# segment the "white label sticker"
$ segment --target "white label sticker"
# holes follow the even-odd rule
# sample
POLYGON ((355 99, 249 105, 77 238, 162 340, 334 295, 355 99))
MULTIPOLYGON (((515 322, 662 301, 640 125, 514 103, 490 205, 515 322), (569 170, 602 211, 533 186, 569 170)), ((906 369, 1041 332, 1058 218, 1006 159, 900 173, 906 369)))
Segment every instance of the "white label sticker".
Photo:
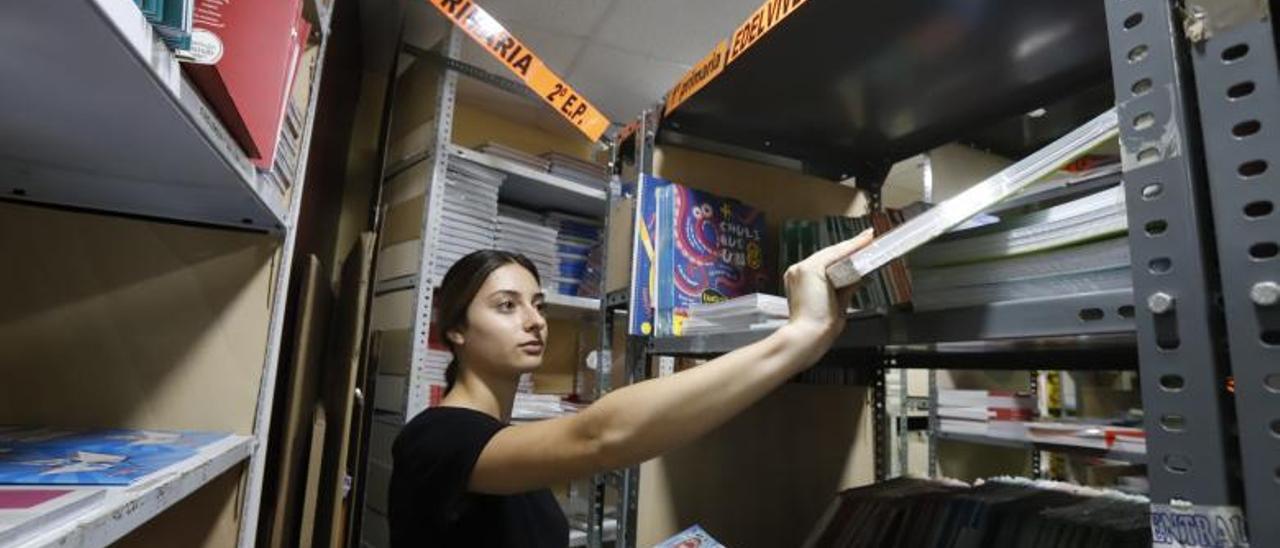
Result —
POLYGON ((1249 546, 1244 513, 1239 507, 1226 506, 1159 505, 1153 504, 1151 508, 1151 524, 1153 547, 1164 548, 1199 547, 1229 548, 1249 546))
POLYGON ((190 63, 211 65, 219 62, 224 52, 224 45, 218 36, 212 32, 205 29, 194 29, 192 33, 190 47, 182 57, 190 63))
POLYGON ((658 363, 658 376, 661 377, 669 376, 675 374, 675 358, 670 356, 660 356, 658 363))

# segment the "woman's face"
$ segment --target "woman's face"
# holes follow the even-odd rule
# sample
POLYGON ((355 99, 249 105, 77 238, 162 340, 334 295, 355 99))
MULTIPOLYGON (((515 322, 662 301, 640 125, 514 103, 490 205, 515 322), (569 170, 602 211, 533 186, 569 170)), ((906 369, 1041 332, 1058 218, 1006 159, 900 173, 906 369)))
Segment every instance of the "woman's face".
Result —
POLYGON ((490 374, 518 374, 531 371, 541 365, 547 336, 547 324, 543 316, 544 294, 531 273, 519 264, 507 264, 492 272, 468 307, 466 327, 454 333, 453 341, 461 362, 467 367, 487 369, 490 374))

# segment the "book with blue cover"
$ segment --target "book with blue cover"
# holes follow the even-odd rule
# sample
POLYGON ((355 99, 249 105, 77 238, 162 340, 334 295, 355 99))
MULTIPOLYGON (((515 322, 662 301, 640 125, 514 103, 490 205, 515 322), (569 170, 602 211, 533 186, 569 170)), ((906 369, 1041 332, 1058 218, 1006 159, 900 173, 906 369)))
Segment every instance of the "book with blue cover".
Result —
POLYGON ((128 485, 142 477, 196 455, 200 448, 227 437, 225 433, 187 431, 161 431, 114 429, 101 430, 22 427, 0 427, 0 484, 39 485, 128 485))
POLYGON ((683 323, 688 319, 690 305, 714 303, 765 290, 768 281, 763 254, 765 223, 764 213, 739 201, 673 184, 657 191, 655 200, 658 211, 656 225, 657 272, 656 279, 657 291, 655 321, 656 334, 660 336, 683 335, 683 323))
POLYGON ((636 194, 636 213, 634 221, 630 285, 631 293, 628 305, 629 335, 648 336, 654 334, 654 298, 656 294, 656 283, 653 266, 656 256, 653 237, 656 219, 656 191, 660 188, 671 185, 670 181, 646 175, 641 177, 636 194))
POLYGON ((694 525, 668 539, 654 546, 654 548, 724 548, 724 545, 720 543, 702 528, 698 525, 694 525))

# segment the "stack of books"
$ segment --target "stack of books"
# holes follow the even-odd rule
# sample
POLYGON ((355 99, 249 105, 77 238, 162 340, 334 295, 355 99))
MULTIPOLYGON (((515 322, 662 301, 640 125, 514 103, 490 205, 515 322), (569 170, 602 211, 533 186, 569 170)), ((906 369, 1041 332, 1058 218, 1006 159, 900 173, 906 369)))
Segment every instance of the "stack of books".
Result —
MULTIPOLYGON (((910 215, 902 210, 890 209, 858 217, 827 216, 821 222, 808 220, 788 220, 783 224, 780 240, 781 255, 779 263, 780 273, 791 265, 803 260, 816 251, 854 237, 870 227, 878 237, 910 219, 910 215)), ((912 280, 904 261, 899 259, 891 262, 885 267, 865 277, 854 297, 854 308, 861 310, 883 311, 912 303, 913 293, 912 280)))
POLYGON ((478 147, 479 151, 517 163, 539 172, 548 172, 551 168, 551 161, 545 158, 539 157, 502 144, 493 142, 488 142, 478 147))
POLYGON ((557 233, 555 229, 543 226, 542 215, 506 205, 499 205, 498 222, 498 229, 495 248, 522 254, 533 262, 537 269, 544 287, 552 287, 557 262, 556 247, 557 233))
POLYGON ((551 419, 575 414, 585 406, 581 404, 569 401, 557 394, 536 394, 531 391, 527 392, 518 391, 515 397, 511 419, 515 421, 531 421, 551 419))
POLYGON ((690 305, 688 310, 689 316, 683 327, 683 335, 690 335, 739 332, 760 329, 773 329, 786 322, 789 316, 788 301, 783 297, 760 293, 755 293, 721 302, 704 304, 698 303, 690 305))
POLYGON ((598 282, 584 289, 583 283, 592 270, 589 263, 592 253, 596 252, 601 244, 603 228, 601 221, 557 212, 553 212, 546 215, 544 223, 556 231, 556 253, 555 270, 552 276, 555 290, 560 294, 599 298, 598 282))
MULTIPOLYGON (((899 478, 841 492, 827 510, 803 546, 816 547, 875 547, 964 546, 1103 546, 1125 548, 1151 547, 1153 539, 1153 525, 1157 523, 1150 511, 1150 500, 1121 492, 1081 487, 1058 482, 1026 480, 1021 478, 996 478, 971 485, 952 480, 899 478)), ((1154 526, 1156 536, 1164 532, 1154 526)))
POLYGON ((975 435, 1022 441, 1027 439, 1028 422, 1037 418, 1037 403, 1030 393, 984 390, 939 389, 937 401, 937 414, 939 418, 939 430, 946 433, 975 435))
POLYGON ((497 242, 495 236, 498 229, 498 195, 500 187, 505 178, 504 173, 461 159, 451 159, 448 163, 440 231, 437 245, 434 280, 442 280, 450 267, 458 260, 475 251, 495 248, 497 242))
POLYGON ((84 485, 129 486, 142 477, 192 457, 203 447, 227 437, 226 433, 187 431, 60 429, 37 427, 0 426, 0 485, 84 485))
POLYGON ((193 0, 134 0, 147 20, 152 25, 168 47, 173 50, 185 50, 191 48, 191 37, 193 26, 193 0))
POLYGON ((603 188, 609 177, 607 167, 556 152, 548 152, 540 156, 549 162, 549 170, 551 174, 566 178, 595 188, 603 188))
POLYGON ((1146 454, 1145 433, 1141 427, 1104 424, 1096 422, 1074 421, 1049 422, 1045 421, 1028 424, 1027 436, 1030 441, 1041 443, 1090 449, 1107 450, 1127 453, 1146 454))
POLYGON ((1132 287, 1129 250, 1125 236, 1128 230, 1123 189, 1116 184, 1090 194, 1034 211, 1015 210, 1001 215, 999 222, 946 234, 909 255, 914 288, 914 305, 917 310, 944 309, 1112 290, 1126 290, 1132 287))

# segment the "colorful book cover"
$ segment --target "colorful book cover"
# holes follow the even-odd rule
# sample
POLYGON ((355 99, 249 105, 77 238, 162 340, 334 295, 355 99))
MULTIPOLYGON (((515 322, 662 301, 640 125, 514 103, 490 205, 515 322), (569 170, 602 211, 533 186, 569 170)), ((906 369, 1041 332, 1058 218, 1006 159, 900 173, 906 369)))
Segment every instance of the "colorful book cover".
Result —
POLYGON ((656 326, 658 335, 683 335, 683 322, 688 319, 688 306, 697 303, 713 303, 765 290, 769 276, 765 270, 763 248, 764 243, 765 219, 763 212, 735 200, 673 184, 661 199, 656 200, 659 207, 658 261, 656 326))
POLYGON ((38 488, 7 486, 0 486, 0 546, 16 545, 25 537, 90 507, 105 496, 105 490, 98 488, 38 488))
POLYGON ((720 543, 698 525, 695 525, 653 547, 656 548, 724 548, 724 545, 720 543))
POLYGON ((224 433, 184 431, 157 431, 117 429, 95 430, 32 428, 9 428, 0 431, 0 484, 43 485, 127 485, 140 478, 195 455, 200 448, 226 437, 224 433))
POLYGON ((653 238, 656 219, 656 189, 673 184, 669 181, 643 174, 636 195, 636 212, 634 224, 632 249, 631 294, 629 302, 629 335, 648 336, 654 334, 654 297, 656 293, 656 283, 653 266, 656 254, 653 238))

